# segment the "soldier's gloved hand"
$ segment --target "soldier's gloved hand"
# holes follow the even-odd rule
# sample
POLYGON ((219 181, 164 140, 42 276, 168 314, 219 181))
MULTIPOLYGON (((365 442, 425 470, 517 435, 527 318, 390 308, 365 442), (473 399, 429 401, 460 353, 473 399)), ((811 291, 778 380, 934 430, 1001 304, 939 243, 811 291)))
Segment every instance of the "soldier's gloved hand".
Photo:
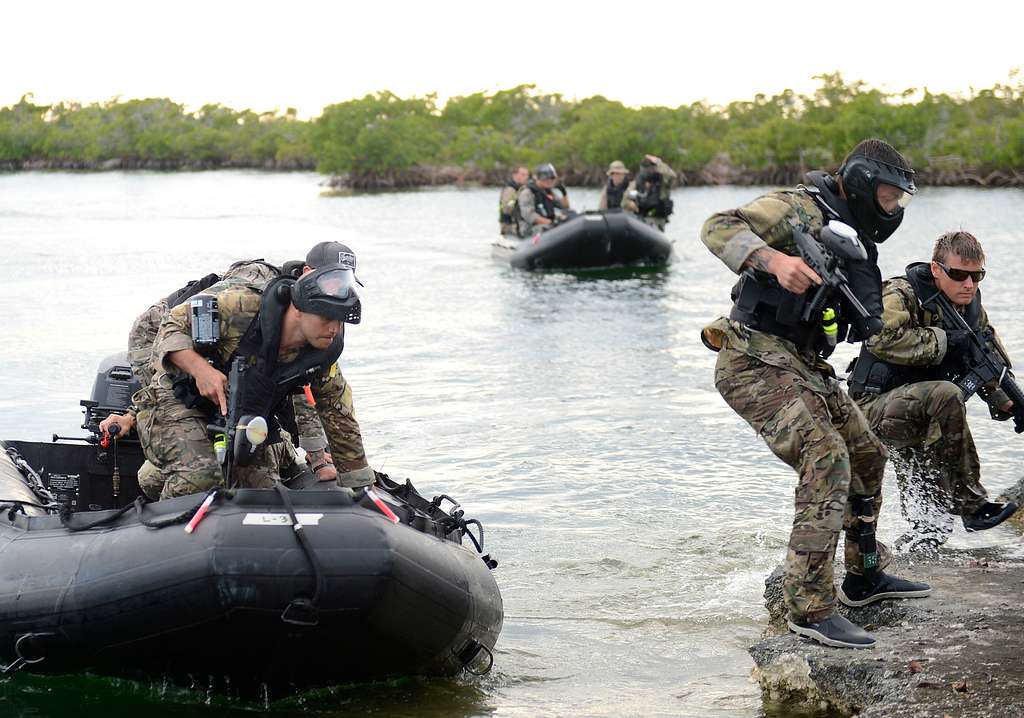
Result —
POLYGON ((556 187, 562 194, 562 195, 567 197, 567 190, 564 184, 564 183, 559 182, 556 186, 556 187))
POLYGON ((968 330, 946 330, 947 346, 947 355, 954 356, 964 353, 971 346, 971 334, 973 333, 968 330))

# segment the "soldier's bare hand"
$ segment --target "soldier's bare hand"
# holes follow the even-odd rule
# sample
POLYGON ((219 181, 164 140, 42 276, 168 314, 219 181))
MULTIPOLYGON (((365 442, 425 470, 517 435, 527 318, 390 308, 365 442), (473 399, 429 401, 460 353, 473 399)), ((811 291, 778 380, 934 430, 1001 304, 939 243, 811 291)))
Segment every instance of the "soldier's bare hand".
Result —
POLYGON ((820 285, 822 280, 801 258, 780 253, 776 253, 772 257, 767 268, 769 272, 775 275, 781 286, 786 290, 796 294, 803 294, 812 284, 820 285))
POLYGON ((197 388, 201 395, 220 407, 221 414, 227 416, 227 394, 226 390, 228 379, 222 372, 207 364, 205 369, 198 372, 194 376, 197 388))

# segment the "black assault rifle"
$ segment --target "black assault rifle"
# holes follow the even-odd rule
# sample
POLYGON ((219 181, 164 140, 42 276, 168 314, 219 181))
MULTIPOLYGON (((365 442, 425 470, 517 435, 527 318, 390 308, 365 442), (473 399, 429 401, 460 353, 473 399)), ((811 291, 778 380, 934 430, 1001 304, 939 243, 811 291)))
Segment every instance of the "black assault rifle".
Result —
POLYGON ((966 331, 971 339, 967 355, 959 365, 948 365, 944 367, 949 373, 949 379, 959 387, 966 400, 994 380, 1013 403, 1011 410, 1016 433, 1024 433, 1024 394, 1010 373, 1007 361, 993 346, 994 334, 989 326, 983 330, 974 330, 940 290, 928 303, 934 301, 941 311, 944 330, 953 331, 966 331))
POLYGON ((232 470, 235 465, 245 466, 250 464, 260 442, 254 445, 248 438, 246 430, 252 417, 243 415, 245 378, 248 367, 244 357, 236 356, 232 361, 228 376, 227 397, 228 410, 222 422, 215 422, 207 425, 207 429, 213 437, 215 453, 222 466, 226 488, 232 488, 232 470))
POLYGON ((867 253, 853 229, 847 225, 836 221, 830 221, 820 232, 820 244, 806 230, 794 229, 793 238, 803 260, 822 280, 822 284, 810 290, 814 292, 805 304, 801 317, 802 322, 821 322, 821 313, 826 303, 836 292, 843 298, 846 307, 853 313, 852 321, 861 337, 866 338, 880 332, 883 326, 881 318, 870 314, 853 292, 841 267, 847 261, 866 261, 867 253))

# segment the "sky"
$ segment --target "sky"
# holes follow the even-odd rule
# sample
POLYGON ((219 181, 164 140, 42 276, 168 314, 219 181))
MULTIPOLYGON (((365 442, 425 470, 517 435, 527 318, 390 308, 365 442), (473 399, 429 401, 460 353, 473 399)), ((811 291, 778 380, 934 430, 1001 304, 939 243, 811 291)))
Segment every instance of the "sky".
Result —
POLYGON ((166 97, 195 109, 209 102, 262 111, 295 107, 304 118, 317 116, 324 106, 386 89, 402 97, 437 93, 438 99, 529 84, 576 99, 599 94, 626 104, 676 106, 701 101, 720 105, 789 89, 810 94, 818 84, 814 75, 839 71, 847 81, 861 80, 871 87, 894 92, 914 88, 963 95, 1001 83, 1024 84, 1024 75, 1010 77, 1024 62, 1020 35, 1024 22, 1024 3, 1016 1, 932 2, 781 3, 720 0, 695 2, 541 0, 523 3, 489 0, 400 3, 389 0, 342 1, 178 0, 174 2, 50 0, 4 3, 0 49, 0 106, 12 105, 28 92, 40 103, 166 97))

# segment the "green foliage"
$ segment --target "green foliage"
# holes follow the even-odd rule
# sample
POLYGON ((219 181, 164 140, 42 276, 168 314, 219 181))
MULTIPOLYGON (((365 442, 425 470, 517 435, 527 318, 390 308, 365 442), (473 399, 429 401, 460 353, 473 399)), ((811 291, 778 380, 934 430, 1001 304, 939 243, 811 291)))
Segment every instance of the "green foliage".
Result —
POLYGON ((441 108, 433 95, 403 99, 387 91, 328 106, 316 120, 300 121, 294 109, 261 113, 211 104, 193 112, 167 99, 117 100, 84 106, 76 104, 38 105, 27 95, 12 107, 0 108, 0 162, 17 163, 34 160, 98 163, 111 159, 140 163, 264 166, 316 166, 322 173, 349 173, 357 177, 395 176, 422 168, 453 166, 493 177, 514 165, 552 161, 563 173, 595 179, 616 158, 635 168, 645 153, 657 154, 678 170, 696 173, 723 154, 737 167, 756 173, 785 168, 835 167, 858 141, 872 136, 888 140, 922 170, 1018 171, 1024 167, 1024 83, 1013 73, 1008 83, 957 97, 912 89, 889 94, 833 73, 818 76, 819 86, 810 96, 787 91, 717 107, 699 103, 678 107, 629 107, 600 95, 575 101, 537 91, 532 85, 450 98, 441 108))

